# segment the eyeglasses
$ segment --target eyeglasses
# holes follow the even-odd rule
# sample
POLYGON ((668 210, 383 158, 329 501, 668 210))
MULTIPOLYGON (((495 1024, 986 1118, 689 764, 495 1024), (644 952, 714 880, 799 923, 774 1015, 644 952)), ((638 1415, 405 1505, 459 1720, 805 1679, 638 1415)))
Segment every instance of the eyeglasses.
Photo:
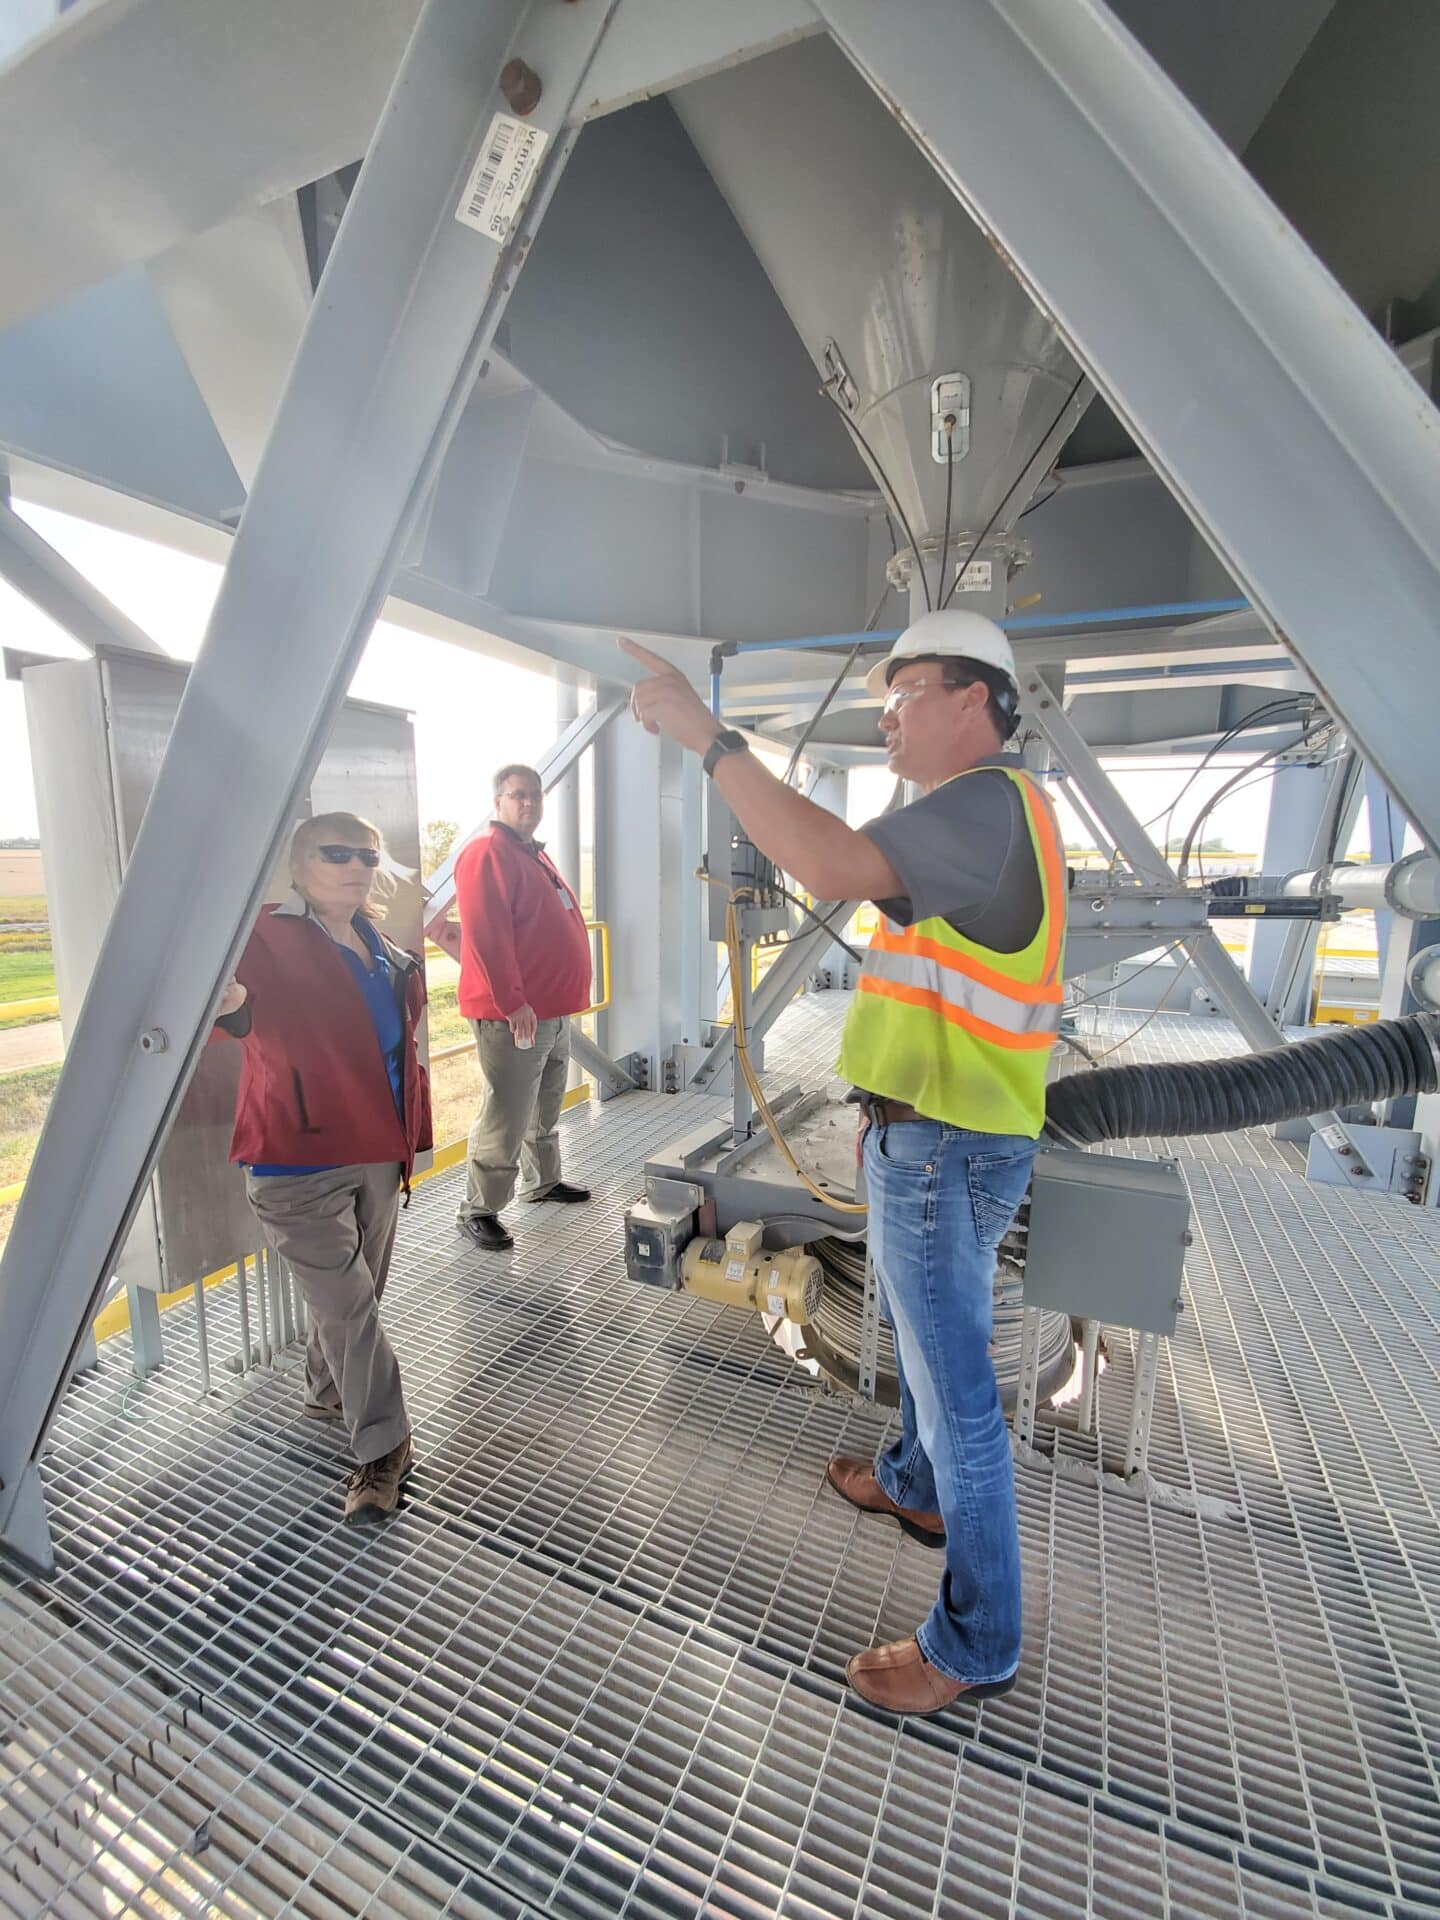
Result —
POLYGON ((543 800, 543 795, 533 790, 524 789, 522 790, 504 790, 496 798, 540 806, 543 800))
POLYGON ((896 713, 917 696, 929 687, 944 684, 922 679, 903 685, 894 687, 888 692, 882 707, 882 716, 896 713))
POLYGON ((322 844, 314 850, 324 863, 340 866, 347 865, 352 861, 358 861, 367 868, 375 869, 380 865, 382 856, 379 850, 373 847, 357 847, 341 844, 322 844))

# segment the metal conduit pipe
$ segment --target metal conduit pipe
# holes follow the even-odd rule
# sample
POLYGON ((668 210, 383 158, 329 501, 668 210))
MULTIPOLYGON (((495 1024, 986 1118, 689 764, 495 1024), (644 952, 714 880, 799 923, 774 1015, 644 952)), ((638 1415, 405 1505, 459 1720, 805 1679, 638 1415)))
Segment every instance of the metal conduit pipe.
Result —
POLYGON ((1425 919, 1440 916, 1440 858, 1422 849, 1394 862, 1365 865, 1342 863, 1331 867, 1291 873, 1282 880, 1280 892, 1288 898, 1324 893, 1336 894, 1344 911, 1363 909, 1394 912, 1407 919, 1425 919))

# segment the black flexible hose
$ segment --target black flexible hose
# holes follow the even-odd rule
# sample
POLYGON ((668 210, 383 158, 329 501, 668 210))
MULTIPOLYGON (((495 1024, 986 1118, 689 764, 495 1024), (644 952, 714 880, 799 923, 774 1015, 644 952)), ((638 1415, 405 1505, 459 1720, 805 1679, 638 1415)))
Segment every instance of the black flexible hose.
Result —
POLYGON ((1196 1063, 1127 1066, 1069 1075, 1048 1088, 1045 1136, 1077 1146, 1140 1136, 1184 1136, 1246 1129, 1374 1101, 1434 1091, 1440 1081, 1440 1015, 1420 1014, 1338 1032, 1257 1054, 1196 1063))

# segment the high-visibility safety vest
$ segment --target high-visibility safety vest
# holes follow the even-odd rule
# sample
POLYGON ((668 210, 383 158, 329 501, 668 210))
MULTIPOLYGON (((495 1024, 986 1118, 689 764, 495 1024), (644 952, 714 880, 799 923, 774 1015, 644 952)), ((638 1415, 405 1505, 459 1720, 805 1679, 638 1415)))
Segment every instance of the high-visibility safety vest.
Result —
POLYGON ((980 1132, 1037 1137, 1044 1123, 1047 1062, 1059 1032, 1063 1001, 1062 975, 1067 886, 1062 840, 1050 802, 1032 776, 1001 768, 1018 786, 1041 881, 1043 907, 1039 927, 1027 947, 1003 954, 967 938, 938 915, 903 928, 883 916, 871 942, 845 1029, 839 1070, 853 1085, 912 1107, 929 1118, 980 1132))

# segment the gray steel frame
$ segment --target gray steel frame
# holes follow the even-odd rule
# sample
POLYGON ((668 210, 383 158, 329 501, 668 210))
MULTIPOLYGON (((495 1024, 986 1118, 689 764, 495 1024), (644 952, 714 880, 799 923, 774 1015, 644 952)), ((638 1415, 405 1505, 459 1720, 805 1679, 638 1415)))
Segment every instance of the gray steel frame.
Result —
MULTIPOLYGON (((1308 1019, 1308 1002, 1313 978, 1321 923, 1317 921, 1293 921, 1286 927, 1264 1004, 1270 1016, 1280 1022, 1290 1018, 1302 1024, 1308 1019)), ((1307 870, 1318 870, 1326 859, 1333 840, 1340 858, 1359 809, 1363 765, 1358 754, 1350 748, 1342 765, 1336 768, 1311 842, 1307 870)))
MULTIPOLYGON (((1184 891, 1167 862, 1122 797, 1045 682, 1036 674, 1023 674, 1021 688, 1024 716, 1041 731, 1094 813, 1134 871, 1154 886, 1158 895, 1182 895, 1184 891)), ((1283 1045, 1285 1039, 1209 926, 1187 941, 1187 948, 1209 990, 1238 1026, 1251 1047, 1259 1052, 1283 1045)))
POLYGON ((1006 256, 1172 490, 1189 508, 1236 580, 1339 715, 1432 849, 1440 849, 1440 781, 1430 701, 1436 629, 1440 629, 1440 438, 1431 401, 1203 119, 1098 0, 916 0, 881 8, 865 0, 813 0, 833 36, 1006 256), (1355 635, 1376 636, 1374 653, 1357 653, 1355 635), (1135 298, 1137 265, 1143 261, 1145 299, 1135 298))
POLYGON ((571 9, 506 0, 426 0, 331 254, 99 959, 0 1270, 0 1540, 31 1566, 52 1564, 43 1512, 24 1490, 74 1356, 207 1033, 214 1005, 259 903, 261 887, 431 487, 525 253, 574 139, 565 125, 617 0, 571 9), (456 219, 456 206, 495 111, 505 109, 498 74, 517 52, 543 77, 544 94, 530 122, 551 136, 527 204, 503 245, 456 219))
MULTIPOLYGON (((835 929, 843 929, 861 902, 821 902, 812 909, 818 922, 833 918, 833 925, 827 929, 808 921, 804 931, 790 938, 781 957, 773 964, 748 1008, 746 1022, 748 1039, 759 1042, 763 1038, 800 986, 818 955, 835 940, 835 929)), ((693 1075, 690 1085, 706 1089, 733 1059, 733 1028, 727 1028, 710 1048, 693 1075)))
MULTIPOLYGON (((451 430, 568 149, 565 124, 617 0, 576 10, 427 0, 329 263, 124 887, 0 1273, 0 1528, 11 1547, 41 1563, 49 1556, 29 1467, 258 899, 259 883, 424 502, 451 430), (453 220, 454 199, 499 96, 494 81, 523 24, 523 52, 546 82, 536 120, 553 138, 528 209, 504 250, 453 220), (260 710, 268 726, 239 730, 233 716, 260 710)), ((1097 0, 914 0, 882 11, 859 0, 814 0, 818 16, 1008 257, 1169 484, 1190 505, 1239 582, 1328 697, 1431 847, 1440 851, 1440 786, 1426 701, 1393 702, 1394 684, 1427 685, 1440 604, 1440 455, 1431 405, 1209 129, 1097 0), (1350 635, 1384 634, 1387 672, 1358 673, 1350 635), (1134 259, 1144 255, 1151 299, 1131 300, 1134 259), (1297 460, 1308 474, 1303 498, 1288 486, 1297 460), (1372 564, 1349 566, 1357 540, 1372 564)), ((1196 962, 1256 1047, 1281 1040, 1216 942, 1200 939, 1196 962)))
POLYGON ((102 646, 166 657, 163 649, 98 590, 0 497, 0 576, 81 644, 96 652, 102 646))

